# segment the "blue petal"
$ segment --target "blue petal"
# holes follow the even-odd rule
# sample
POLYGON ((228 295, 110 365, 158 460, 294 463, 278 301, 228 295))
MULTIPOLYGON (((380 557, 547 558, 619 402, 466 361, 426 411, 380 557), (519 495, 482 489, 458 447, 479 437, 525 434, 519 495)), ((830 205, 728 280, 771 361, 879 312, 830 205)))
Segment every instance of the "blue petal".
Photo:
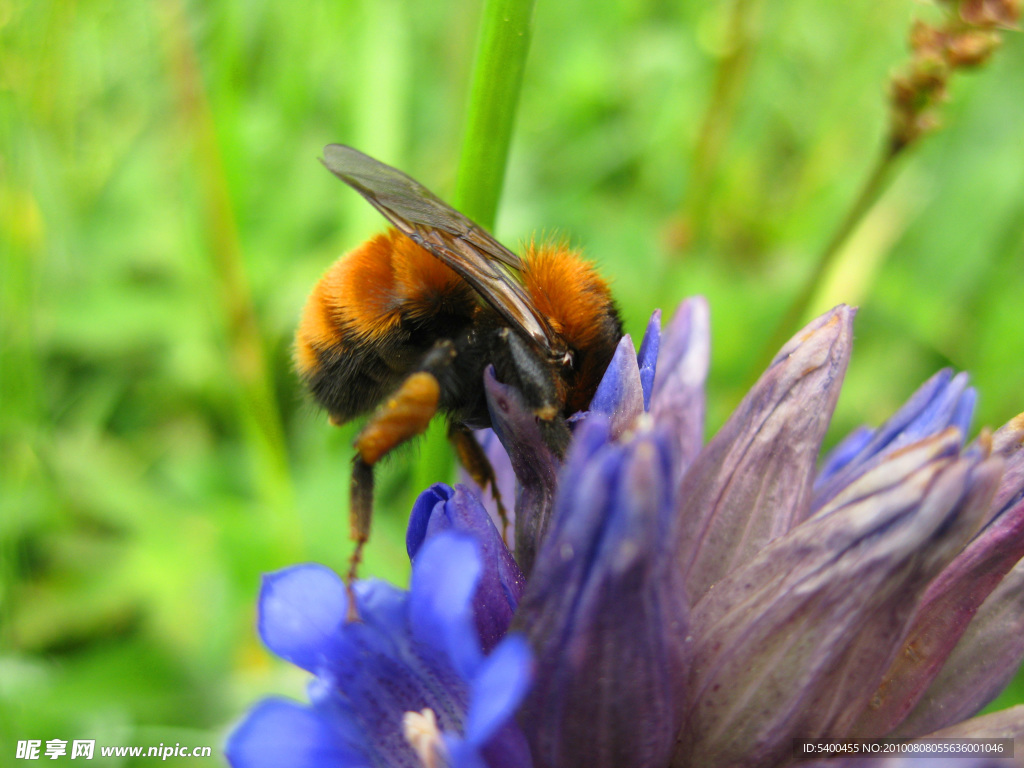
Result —
POLYGON ((525 584, 523 575, 478 497, 465 486, 457 486, 454 490, 444 484, 436 484, 422 494, 414 507, 407 536, 407 547, 411 557, 415 559, 424 541, 445 531, 454 530, 471 534, 479 544, 482 563, 482 574, 473 599, 473 615, 484 652, 489 652, 501 639, 507 631, 525 584))
POLYGON ((875 430, 866 426, 860 426, 853 430, 826 454, 822 459, 821 466, 815 481, 816 487, 822 484, 845 467, 857 456, 873 437, 875 430))
POLYGON ((410 595, 410 621, 413 635, 422 642, 447 654, 456 671, 464 678, 471 679, 480 663, 481 650, 471 611, 472 599, 480 579, 482 569, 477 542, 470 536, 453 532, 446 532, 426 540, 413 565, 410 595))
POLYGON ((951 369, 942 369, 922 385, 893 416, 872 433, 871 437, 854 456, 847 458, 846 463, 840 467, 830 461, 827 472, 822 472, 816 477, 812 510, 818 510, 839 491, 886 457, 903 447, 941 432, 952 425, 960 430, 962 444, 972 417, 976 398, 975 390, 967 386, 968 378, 964 372, 953 376, 951 369))
POLYGON ((446 734, 445 743, 447 750, 447 760, 444 768, 495 768, 488 765, 476 745, 469 744, 456 737, 446 734))
POLYGON ((225 754, 232 768, 367 768, 371 763, 360 752, 345 743, 326 721, 315 712, 294 702, 278 699, 268 699, 258 704, 231 734, 225 747, 225 754))
POLYGON ((392 635, 399 636, 407 632, 408 593, 388 583, 375 579, 357 581, 353 587, 361 623, 372 626, 383 636, 392 635))
POLYGON ((953 377, 950 369, 943 369, 934 375, 913 394, 908 400, 876 433, 875 438, 865 450, 865 454, 875 455, 887 448, 904 445, 940 431, 948 426, 950 417, 966 385, 966 376, 963 374, 953 377))
POLYGON ((315 672, 334 651, 335 637, 346 620, 347 598, 344 584, 334 572, 322 565, 308 564, 289 568, 264 576, 259 603, 258 629, 263 640, 269 649, 279 656, 310 672, 315 672))
POLYGON ((637 361, 637 357, 630 336, 625 334, 620 341, 589 406, 590 413, 602 413, 610 417, 613 434, 618 435, 630 426, 638 415, 644 411, 644 393, 637 361))
POLYGON ((637 359, 643 393, 644 410, 649 412, 659 350, 661 334, 661 309, 654 311, 650 319, 638 353, 637 359))
POLYGON ((683 696, 686 686, 688 609, 681 572, 675 565, 667 534, 672 514, 671 450, 666 436, 641 432, 626 445, 599 441, 606 429, 592 417, 568 458, 555 509, 556 517, 521 602, 515 625, 526 632, 537 655, 537 676, 519 717, 536 759, 542 765, 655 768, 669 764, 681 723, 683 696))
POLYGON ((501 727, 511 719, 529 688, 532 677, 533 657, 528 644, 523 636, 514 633, 500 643, 482 665, 473 684, 466 730, 466 740, 483 744, 501 727))
POLYGON ((977 401, 977 391, 972 387, 967 387, 963 392, 957 402, 949 421, 951 425, 957 427, 965 437, 969 432, 972 419, 977 401))
POLYGON ((450 487, 442 483, 437 483, 421 493, 417 498, 411 511, 406 536, 406 545, 409 558, 413 560, 426 538, 428 526, 436 510, 443 507, 445 501, 451 498, 452 492, 450 487))
POLYGON ((674 474, 677 480, 700 451, 704 436, 705 403, 704 386, 708 370, 710 354, 709 309, 702 296, 685 300, 677 310, 661 336, 658 364, 653 389, 650 410, 654 422, 665 428, 672 437, 675 466, 674 474))

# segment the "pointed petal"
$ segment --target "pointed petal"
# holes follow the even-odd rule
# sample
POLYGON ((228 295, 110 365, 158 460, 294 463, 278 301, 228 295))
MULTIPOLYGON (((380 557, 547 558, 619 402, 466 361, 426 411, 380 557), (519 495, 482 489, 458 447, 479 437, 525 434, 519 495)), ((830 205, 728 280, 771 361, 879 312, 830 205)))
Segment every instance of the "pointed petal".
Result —
POLYGON ((691 619, 694 659, 688 689, 693 699, 674 765, 768 765, 785 756, 795 735, 807 738, 846 734, 857 712, 848 702, 867 700, 890 663, 917 602, 928 583, 961 547, 976 523, 981 510, 966 510, 972 462, 950 458, 960 440, 954 429, 949 434, 921 442, 864 477, 821 513, 770 544, 747 564, 719 582, 695 608, 691 619))
POLYGON ((983 603, 943 666, 914 709, 895 731, 895 735, 916 736, 940 728, 948 727, 975 714, 1000 693, 1016 672, 1024 655, 1024 561, 1015 566, 983 603))
POLYGON ((992 449, 994 453, 1005 458, 1006 462, 1003 477, 992 504, 992 512, 993 516, 1014 505, 1024 497, 1024 414, 1021 414, 999 429, 992 437, 992 449))
POLYGON ((516 553, 516 559, 523 573, 529 575, 537 548, 548 526, 556 485, 556 476, 559 462, 541 432, 537 419, 525 403, 518 390, 497 381, 490 366, 484 373, 485 390, 494 431, 507 452, 521 489, 516 500, 516 553))
POLYGON ((841 305, 814 322, 785 346, 780 354, 707 447, 701 452, 684 477, 676 495, 679 500, 675 545, 684 571, 691 600, 696 601, 718 580, 740 563, 745 562, 770 541, 787 531, 807 514, 817 455, 837 398, 850 353, 853 309, 841 305))
POLYGON ((1024 412, 1011 420, 993 435, 993 451, 1002 455, 1009 455, 1020 450, 1024 441, 1024 412))
MULTIPOLYGON (((474 430, 474 437, 481 446, 495 475, 497 490, 509 518, 509 529, 505 533, 509 550, 515 552, 514 526, 515 520, 516 478, 508 455, 492 429, 474 430)), ((467 471, 460 464, 458 477, 459 483, 471 487, 482 502, 496 528, 500 531, 502 523, 492 488, 484 489, 479 487, 467 471)))
POLYGON ((659 363, 655 378, 650 408, 654 423, 665 426, 673 441, 674 482, 678 480, 703 446, 705 407, 705 383, 709 366, 710 348, 709 312, 706 300, 702 296, 685 300, 677 310, 664 335, 659 355, 659 363))
POLYGON ((613 435, 617 436, 632 426, 637 417, 644 411, 644 396, 637 356, 631 337, 627 334, 621 339, 589 406, 589 412, 603 414, 609 418, 613 435))
MULTIPOLYGON (((975 489, 992 511, 983 516, 986 525, 929 586, 904 645, 905 649, 894 661, 869 707, 861 716, 855 730, 856 735, 870 737, 891 732, 924 696, 984 602, 1024 554, 1024 457, 1017 425, 1012 421, 996 433, 992 442, 998 453, 978 468, 978 473, 988 473, 987 481, 980 477, 975 489)), ((963 691, 962 702, 969 702, 995 694, 975 688, 963 691)), ((918 711, 914 718, 924 718, 924 712, 918 711)))
POLYGON ((424 492, 416 501, 410 519, 407 535, 407 547, 414 562, 423 543, 443 531, 455 530, 472 535, 478 543, 482 569, 481 577, 473 597, 473 615, 484 653, 489 653, 506 633, 525 584, 525 579, 486 511, 475 494, 461 484, 454 489, 439 483, 424 492))
POLYGON ((815 482, 816 486, 825 482, 850 463, 873 438, 875 430, 866 426, 862 426, 855 429, 844 438, 822 458, 820 468, 815 482))
MULTIPOLYGON (((1010 525, 992 526, 972 541, 929 586, 920 604, 903 645, 903 651, 894 659, 875 694, 854 725, 852 733, 855 737, 874 738, 888 734, 911 710, 939 671, 981 604, 1024 552, 1024 514, 1020 514, 1010 525)), ((977 508, 977 519, 984 515, 1001 476, 1002 460, 992 457, 976 468, 968 482, 971 486, 971 497, 967 503, 977 508)))
POLYGON ((648 324, 637 356, 637 360, 643 392, 644 411, 649 411, 656 372, 656 368, 659 352, 661 332, 661 310, 659 309, 653 312, 648 324))
POLYGON ((551 527, 514 623, 529 635, 538 662, 535 683, 520 716, 538 765, 562 768, 663 768, 670 757, 680 722, 685 677, 687 610, 680 575, 671 562, 671 551, 663 545, 670 518, 670 462, 667 441, 647 433, 625 446, 610 442, 596 448, 600 428, 593 414, 579 434, 583 448, 570 454, 556 507, 557 523, 551 527))
POLYGON ((964 436, 975 402, 975 392, 968 387, 966 374, 953 375, 949 368, 938 372, 922 385, 889 420, 874 432, 858 453, 850 456, 843 466, 829 466, 829 472, 817 477, 811 509, 819 509, 843 487, 897 450, 930 435, 938 434, 950 426, 956 426, 964 436))

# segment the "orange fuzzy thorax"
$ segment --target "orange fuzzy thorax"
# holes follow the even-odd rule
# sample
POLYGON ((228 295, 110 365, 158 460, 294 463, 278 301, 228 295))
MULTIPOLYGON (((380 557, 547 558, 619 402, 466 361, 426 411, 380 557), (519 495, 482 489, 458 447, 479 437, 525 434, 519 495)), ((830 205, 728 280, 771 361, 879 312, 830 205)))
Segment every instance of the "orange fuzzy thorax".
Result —
POLYGON ((537 247, 531 243, 523 257, 524 265, 522 276, 524 284, 541 314, 546 317, 555 332, 562 336, 571 346, 580 349, 588 349, 598 342, 603 328, 602 321, 608 310, 611 300, 608 285, 590 264, 577 252, 561 245, 544 245, 537 247))

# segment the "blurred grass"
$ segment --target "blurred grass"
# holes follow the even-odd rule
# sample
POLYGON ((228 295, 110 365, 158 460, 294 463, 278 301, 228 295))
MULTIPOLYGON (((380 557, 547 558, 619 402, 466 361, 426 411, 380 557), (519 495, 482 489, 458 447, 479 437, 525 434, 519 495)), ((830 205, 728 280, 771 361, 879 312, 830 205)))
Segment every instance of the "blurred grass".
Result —
MULTIPOLYGON (((304 679, 260 650, 251 625, 259 573, 304 559, 344 568, 349 549, 345 509, 352 428, 333 429, 305 402, 289 369, 289 340, 307 291, 332 260, 380 226, 378 217, 315 162, 324 143, 346 141, 407 171, 446 197, 453 192, 480 9, 473 1, 414 5, 385 0, 295 4, 154 0, 148 3, 14 2, 0 0, 0 226, 3 248, 0 276, 0 749, 24 738, 94 738, 110 743, 220 743, 229 722, 265 691, 300 693, 304 679)), ((542 233, 568 235, 611 276, 630 332, 639 333, 655 305, 670 310, 685 294, 704 293, 712 303, 714 343, 709 428, 717 427, 741 395, 757 353, 868 173, 885 128, 884 81, 904 59, 907 23, 928 8, 905 0, 609 4, 539 3, 496 231, 510 245, 542 233), (700 141, 720 61, 740 61, 710 161, 700 141)), ((879 423, 937 366, 969 369, 980 391, 979 424, 999 425, 1024 407, 1024 143, 1024 39, 1013 33, 986 69, 956 81, 943 128, 916 151, 850 242, 815 309, 846 299, 860 304, 855 351, 831 440, 860 422, 879 423)), ((365 573, 405 579, 403 536, 411 473, 421 449, 413 446, 385 467, 365 573)))

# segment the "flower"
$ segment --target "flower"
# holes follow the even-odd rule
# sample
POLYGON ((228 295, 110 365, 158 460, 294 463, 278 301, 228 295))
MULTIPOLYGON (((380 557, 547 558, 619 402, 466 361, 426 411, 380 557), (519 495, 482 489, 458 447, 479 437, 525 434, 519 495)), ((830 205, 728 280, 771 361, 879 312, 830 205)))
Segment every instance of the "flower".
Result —
POLYGON ((300 629, 262 631, 268 647, 314 673, 310 708, 272 703, 259 706, 231 740, 272 752, 268 739, 293 739, 304 756, 319 747, 323 765, 351 765, 343 749, 361 750, 382 765, 535 765, 539 768, 670 768, 788 765, 796 739, 1024 736, 1024 707, 973 718, 1006 684, 1024 654, 1024 416, 966 443, 976 395, 964 375, 941 370, 881 427, 857 429, 822 458, 819 454, 850 356, 854 311, 843 305, 817 319, 787 343, 715 437, 702 446, 705 378, 708 366, 708 309, 703 299, 685 301, 662 335, 656 312, 638 352, 628 336, 622 340, 588 411, 570 419, 573 437, 563 465, 550 449, 519 392, 484 374, 493 430, 479 435, 505 495, 515 486, 514 560, 476 493, 464 486, 434 485, 415 503, 408 535, 414 582, 408 595, 375 583, 353 587, 364 626, 346 624, 343 585, 297 600, 300 629), (367 638, 359 648, 390 663, 338 669, 349 634, 367 638), (403 609, 401 621, 376 617, 374 590, 431 610, 403 609), (434 685, 396 702, 376 692, 397 680, 430 680, 434 685), (401 717, 411 712, 404 737, 396 737, 401 717), (258 739, 251 722, 272 722, 258 739))
POLYGON ((234 768, 297 766, 448 766, 470 768, 489 766, 528 767, 531 761, 522 735, 511 719, 531 679, 532 656, 523 638, 509 634, 484 657, 473 616, 489 609, 477 589, 491 566, 473 536, 444 530, 422 546, 415 559, 410 591, 404 592, 379 581, 358 581, 351 589, 360 618, 348 620, 349 594, 340 578, 322 565, 301 565, 266 576, 260 596, 259 627, 262 639, 274 653, 316 675, 309 687, 310 706, 272 698, 257 705, 231 735, 225 751, 234 768))

